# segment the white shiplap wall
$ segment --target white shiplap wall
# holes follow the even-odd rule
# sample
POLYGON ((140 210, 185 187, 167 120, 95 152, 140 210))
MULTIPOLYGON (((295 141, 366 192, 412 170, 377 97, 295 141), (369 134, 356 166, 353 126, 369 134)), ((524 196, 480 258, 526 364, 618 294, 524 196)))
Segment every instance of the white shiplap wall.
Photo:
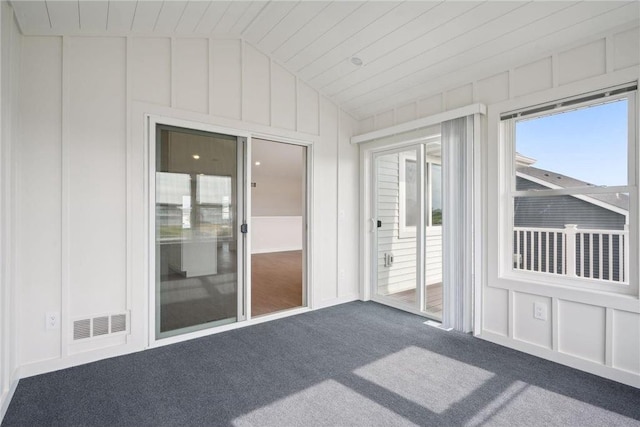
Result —
POLYGON ((314 308, 358 298, 357 247, 357 209, 358 151, 349 142, 356 121, 254 47, 238 39, 136 37, 26 36, 23 40, 22 80, 20 110, 22 124, 19 147, 19 173, 17 180, 21 188, 17 206, 21 220, 17 231, 20 281, 16 284, 22 309, 18 320, 21 375, 30 375, 146 347, 146 277, 144 229, 144 146, 142 112, 155 112, 247 131, 307 141, 313 144, 312 271, 314 308), (131 310, 131 334, 78 344, 70 342, 69 327, 73 318, 131 310), (45 330, 43 318, 46 311, 61 312, 61 330, 45 330))
POLYGON ((153 36, 226 36, 241 37, 273 58, 355 117, 362 118, 381 111, 394 104, 402 105, 418 96, 426 97, 435 90, 457 87, 481 75, 488 75, 497 69, 504 69, 511 64, 587 37, 595 31, 638 21, 639 6, 637 1, 556 1, 550 2, 460 1, 336 1, 190 1, 130 0, 78 1, 12 0, 25 35, 118 35, 131 34, 153 36), (349 59, 355 55, 363 61, 362 66, 354 66, 349 59))
MULTIPOLYGON (((485 279, 481 291, 482 299, 480 325, 475 325, 480 337, 640 387, 640 304, 638 297, 586 296, 577 291, 551 290, 547 287, 531 285, 527 291, 495 287, 485 279), (533 319, 533 302, 545 303, 550 308, 548 321, 533 319)), ((549 54, 518 63, 512 63, 508 69, 493 69, 491 75, 432 95, 361 120, 359 124, 359 134, 449 110, 460 106, 478 102, 488 105, 490 111, 498 103, 534 97, 538 102, 554 100, 573 85, 583 91, 602 89, 598 82, 617 80, 631 81, 640 79, 640 29, 636 23, 599 34, 549 54)), ((486 275, 487 266, 497 263, 494 252, 486 252, 484 271, 486 275)), ((483 202, 485 218, 495 216, 495 211, 485 198, 483 202)), ((489 159, 489 163, 482 163, 483 175, 489 174, 495 165, 494 159, 489 159)), ((481 237, 485 252, 492 237, 484 233, 481 237)), ((493 148, 494 141, 485 141, 484 150, 493 148)), ((489 127, 498 125, 488 122, 489 127)), ((489 192, 496 190, 486 187, 489 192)))
POLYGON ((16 255, 13 247, 16 237, 14 230, 14 224, 17 219, 15 200, 16 195, 15 176, 16 172, 15 161, 18 156, 15 150, 15 142, 19 121, 17 110, 18 91, 20 76, 19 66, 21 51, 21 37, 11 9, 5 2, 0 2, 0 181, 0 257, 2 261, 0 268, 0 421, 4 415, 17 384, 18 376, 17 370, 18 364, 16 342, 19 333, 16 327, 16 318, 19 308, 17 304, 15 283, 16 277, 15 263, 16 255))

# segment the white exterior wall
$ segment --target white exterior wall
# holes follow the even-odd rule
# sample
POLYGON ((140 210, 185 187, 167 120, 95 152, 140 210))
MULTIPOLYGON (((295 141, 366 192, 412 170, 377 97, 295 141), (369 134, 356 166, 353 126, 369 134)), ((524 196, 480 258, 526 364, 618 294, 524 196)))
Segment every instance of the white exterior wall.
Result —
MULTIPOLYGON (((487 218, 495 217, 496 209, 489 201, 489 196, 497 192, 496 187, 487 186, 487 177, 496 161, 487 157, 495 146, 498 121, 486 123, 489 130, 483 146, 483 207, 485 222, 483 232, 475 238, 481 238, 485 259, 482 286, 475 291, 481 295, 481 304, 476 306, 480 313, 476 317, 476 334, 482 338, 597 374, 640 387, 640 303, 637 296, 600 295, 576 290, 559 289, 552 286, 530 284, 526 291, 500 287, 488 280, 487 269, 497 262, 495 255, 497 248, 488 246, 487 218), (533 319, 533 302, 543 302, 549 307, 548 321, 533 319)), ((611 32, 599 35, 567 48, 505 70, 497 70, 491 75, 458 87, 449 89, 361 120, 358 133, 363 133, 438 113, 476 102, 485 103, 490 111, 501 102, 535 99, 531 105, 567 96, 575 88, 579 93, 600 89, 605 82, 637 80, 640 76, 640 29, 636 27, 624 27, 611 32)))
POLYGON ((0 4, 0 169, 0 258, 2 262, 0 266, 0 420, 2 420, 17 384, 18 374, 16 316, 19 311, 16 302, 16 276, 15 263, 16 255, 12 248, 16 237, 13 226, 17 218, 15 210, 15 200, 16 194, 15 181, 16 135, 19 124, 17 108, 20 57, 22 37, 15 22, 12 8, 3 0, 0 4))
MULTIPOLYGON (((400 154, 389 154, 378 159, 377 166, 381 168, 377 174, 378 196, 377 204, 378 208, 377 219, 382 221, 383 226, 378 231, 377 252, 377 294, 385 295, 415 289, 417 274, 416 256, 417 252, 417 239, 413 237, 400 237, 400 162, 400 154), (385 253, 393 253, 394 261, 391 267, 384 267, 384 259, 385 253)), ((425 278, 428 285, 442 282, 442 226, 435 226, 426 228, 425 255, 425 278)))
POLYGON ((22 120, 17 183, 20 187, 17 209, 20 221, 16 231, 19 280, 16 288, 19 292, 18 345, 20 372, 22 377, 146 348, 148 336, 148 276, 145 227, 146 215, 144 112, 274 136, 312 142, 312 210, 312 309, 358 298, 357 244, 358 206, 357 202, 358 150, 348 142, 356 123, 334 105, 253 47, 237 39, 54 36, 50 37, 24 37, 20 112, 22 120), (72 342, 69 330, 75 318, 122 312, 130 310, 130 334, 72 342), (45 330, 44 316, 47 311, 61 312, 61 329, 45 330))

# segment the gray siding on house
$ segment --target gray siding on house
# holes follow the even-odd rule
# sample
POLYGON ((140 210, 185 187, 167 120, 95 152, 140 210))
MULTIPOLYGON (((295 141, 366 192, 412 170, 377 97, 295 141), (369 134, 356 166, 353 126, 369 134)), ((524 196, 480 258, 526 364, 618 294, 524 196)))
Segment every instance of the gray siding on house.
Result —
MULTIPOLYGON (((564 224, 577 224, 579 229, 602 229, 623 230, 626 216, 571 196, 553 196, 551 197, 543 197, 515 198, 514 227, 523 227, 564 228, 564 224)), ((547 189, 549 188, 521 177, 517 177, 517 190, 547 189)))
MULTIPOLYGON (((571 196, 515 198, 514 227, 563 229, 566 224, 578 224, 578 230, 624 230, 625 216, 613 211, 571 196)), ((575 274, 580 277, 617 281, 623 281, 623 263, 625 246, 620 235, 609 236, 606 232, 602 234, 596 233, 589 236, 575 235, 575 274)), ((567 274, 562 232, 514 231, 514 254, 523 254, 519 261, 514 260, 514 268, 560 274, 567 274)), ((549 188, 521 177, 517 177, 516 185, 518 190, 548 189, 549 188)))

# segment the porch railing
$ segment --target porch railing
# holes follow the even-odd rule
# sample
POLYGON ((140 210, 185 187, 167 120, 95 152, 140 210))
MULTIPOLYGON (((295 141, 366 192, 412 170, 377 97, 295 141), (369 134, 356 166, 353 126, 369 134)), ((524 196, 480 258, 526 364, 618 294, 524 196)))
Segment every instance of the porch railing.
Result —
POLYGON ((622 230, 598 229, 580 229, 574 224, 566 224, 564 228, 544 228, 514 227, 514 234, 513 267, 517 270, 531 271, 564 275, 570 277, 586 278, 609 282, 627 283, 629 274, 629 252, 628 225, 622 230))

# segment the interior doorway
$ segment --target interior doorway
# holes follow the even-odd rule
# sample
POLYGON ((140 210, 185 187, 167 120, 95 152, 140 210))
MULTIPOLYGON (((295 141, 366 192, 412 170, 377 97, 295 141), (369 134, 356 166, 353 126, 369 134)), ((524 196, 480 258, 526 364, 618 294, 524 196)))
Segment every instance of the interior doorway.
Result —
POLYGON ((256 317, 272 315, 286 316, 288 311, 302 310, 308 306, 308 271, 309 147, 303 142, 278 142, 251 137, 248 133, 175 119, 149 117, 149 264, 150 345, 179 341, 183 339, 238 327, 256 317))
POLYGON ((306 305, 306 267, 307 179, 307 150, 305 146, 277 142, 253 138, 251 149, 251 312, 252 318, 306 305))

